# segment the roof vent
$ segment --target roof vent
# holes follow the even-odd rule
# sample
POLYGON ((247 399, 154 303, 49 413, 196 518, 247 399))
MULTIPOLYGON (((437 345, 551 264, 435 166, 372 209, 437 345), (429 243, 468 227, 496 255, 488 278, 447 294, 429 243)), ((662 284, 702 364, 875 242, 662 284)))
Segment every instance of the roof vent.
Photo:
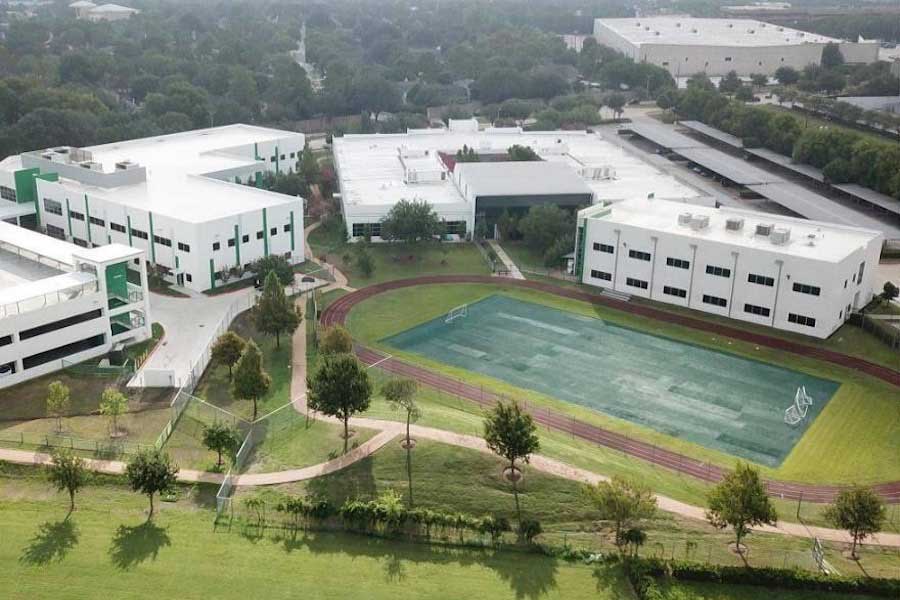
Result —
POLYGON ((729 28, 733 28, 733 24, 732 23, 728 23, 727 26, 729 28))
POLYGON ((693 33, 698 33, 698 32, 697 28, 692 28, 691 31, 693 33))
POLYGON ((692 219, 692 214, 688 212, 678 214, 678 225, 685 226, 689 225, 692 219))
POLYGON ((680 22, 676 22, 675 24, 676 28, 680 28, 681 27, 681 23, 680 22))
POLYGON ((744 223, 744 218, 728 218, 726 221, 726 230, 731 231, 739 231, 743 229, 744 223))
POLYGON ((749 29, 747 30, 749 34, 754 34, 755 32, 755 30, 753 29, 749 29))
POLYGON ((770 238, 771 242, 776 245, 783 245, 787 243, 790 239, 790 234, 791 230, 789 228, 777 227, 773 229, 770 238))
POLYGON ((769 236, 772 232, 774 225, 770 224, 757 224, 755 232, 756 235, 765 236, 769 236))
POLYGON ((698 231, 707 228, 709 224, 709 216, 705 215, 696 215, 691 219, 690 224, 691 229, 698 231))
POLYGON ((784 31, 784 27, 779 27, 781 26, 777 27, 777 31, 782 32, 784 31))

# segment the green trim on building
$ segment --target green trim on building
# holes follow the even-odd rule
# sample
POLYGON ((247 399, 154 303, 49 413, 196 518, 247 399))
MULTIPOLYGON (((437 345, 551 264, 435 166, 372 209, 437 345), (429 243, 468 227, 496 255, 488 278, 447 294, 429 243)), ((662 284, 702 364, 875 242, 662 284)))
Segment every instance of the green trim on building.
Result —
POLYGON ((235 248, 236 260, 236 264, 239 265, 241 264, 240 249, 241 240, 240 236, 239 225, 235 223, 234 228, 235 248))
POLYGON ((260 188, 262 188, 263 182, 263 172, 261 171, 256 171, 254 179, 254 183, 255 187, 260 188))
POLYGON ((263 225, 263 229, 264 237, 263 235, 264 245, 264 257, 267 257, 269 254, 269 234, 267 222, 267 215, 266 208, 262 208, 263 225))
POLYGON ((176 254, 175 259, 175 266, 176 270, 180 268, 180 263, 179 258, 176 254))
POLYGON ((279 149, 277 145, 275 147, 275 155, 276 173, 279 173, 280 169, 280 158, 279 149))
POLYGON ((209 260, 210 283, 210 288, 215 290, 215 276, 214 265, 214 261, 211 257, 209 260))
POLYGON ((583 273, 585 249, 586 227, 586 223, 578 227, 578 242, 577 272, 578 282, 581 283, 583 278, 583 273))
POLYGON ((155 264, 156 263, 155 248, 155 239, 153 223, 153 217, 151 212, 148 212, 149 222, 149 237, 148 242, 150 246, 151 254, 151 262, 155 264))
POLYGON ((292 252, 295 251, 295 247, 294 216, 294 211, 290 211, 289 215, 290 231, 291 248, 292 252))
POLYGON ((129 246, 133 247, 133 244, 131 228, 131 222, 130 215, 126 215, 127 223, 127 232, 128 236, 129 246))
POLYGON ((84 196, 85 204, 86 223, 86 227, 88 242, 92 244, 90 213, 88 197, 86 193, 84 196))
POLYGON ((254 154, 255 160, 261 160, 261 158, 258 152, 258 143, 254 143, 254 154))
POLYGON ((73 237, 72 223, 70 205, 69 200, 70 199, 66 198, 66 208, 67 224, 69 232, 69 237, 73 237))
POLYGON ((127 261, 113 264, 107 266, 105 270, 105 275, 107 291, 107 298, 116 297, 123 299, 128 299, 127 282, 127 261))

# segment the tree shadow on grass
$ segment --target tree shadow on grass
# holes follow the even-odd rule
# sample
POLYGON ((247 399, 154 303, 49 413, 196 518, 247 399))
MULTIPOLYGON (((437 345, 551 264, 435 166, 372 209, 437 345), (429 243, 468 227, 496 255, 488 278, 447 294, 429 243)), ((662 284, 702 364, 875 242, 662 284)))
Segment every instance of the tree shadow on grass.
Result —
POLYGON ((61 561, 78 543, 79 533, 74 521, 69 519, 68 515, 64 520, 52 522, 48 521, 39 526, 38 531, 25 548, 20 558, 21 563, 29 565, 39 566, 61 561))
POLYGON ((153 521, 149 520, 137 526, 130 526, 120 525, 115 534, 109 552, 112 563, 121 570, 128 570, 148 560, 155 560, 161 548, 171 546, 171 540, 166 529, 156 525, 153 521))

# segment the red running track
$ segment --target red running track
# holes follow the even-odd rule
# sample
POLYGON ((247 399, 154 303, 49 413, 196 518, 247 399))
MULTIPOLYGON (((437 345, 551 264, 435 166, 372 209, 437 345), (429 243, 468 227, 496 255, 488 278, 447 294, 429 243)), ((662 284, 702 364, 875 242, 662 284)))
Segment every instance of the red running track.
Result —
MULTIPOLYGON (((396 280, 370 286, 343 296, 330 305, 321 316, 322 325, 343 324, 352 308, 367 299, 387 291, 422 285, 464 283, 497 284, 528 289, 605 306, 640 316, 729 337, 854 369, 900 387, 900 372, 859 358, 775 337, 743 330, 575 289, 561 287, 548 283, 525 280, 500 280, 488 276, 448 275, 396 280)), ((722 468, 540 407, 526 407, 537 423, 550 428, 708 482, 718 482, 725 472, 722 468)), ((355 351, 362 362, 371 365, 376 363, 386 371, 412 378, 424 384, 467 399, 487 408, 499 401, 498 396, 483 389, 385 355, 361 345, 355 345, 355 351)), ((841 487, 833 485, 813 485, 767 479, 766 484, 770 496, 814 502, 831 502, 841 487)), ((900 503, 900 481, 878 484, 874 489, 887 502, 900 503)))

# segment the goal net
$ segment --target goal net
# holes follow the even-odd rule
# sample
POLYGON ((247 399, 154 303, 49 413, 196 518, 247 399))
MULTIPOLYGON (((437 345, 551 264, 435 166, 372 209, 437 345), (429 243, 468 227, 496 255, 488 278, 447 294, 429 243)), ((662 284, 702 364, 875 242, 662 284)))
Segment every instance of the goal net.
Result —
POLYGON ((448 312, 445 318, 445 323, 450 323, 456 319, 467 316, 467 304, 463 304, 452 309, 448 312))
POLYGON ((784 422, 789 425, 796 426, 805 419, 808 413, 808 409, 813 403, 812 399, 807 393, 804 386, 800 386, 795 393, 794 403, 784 411, 784 422))

